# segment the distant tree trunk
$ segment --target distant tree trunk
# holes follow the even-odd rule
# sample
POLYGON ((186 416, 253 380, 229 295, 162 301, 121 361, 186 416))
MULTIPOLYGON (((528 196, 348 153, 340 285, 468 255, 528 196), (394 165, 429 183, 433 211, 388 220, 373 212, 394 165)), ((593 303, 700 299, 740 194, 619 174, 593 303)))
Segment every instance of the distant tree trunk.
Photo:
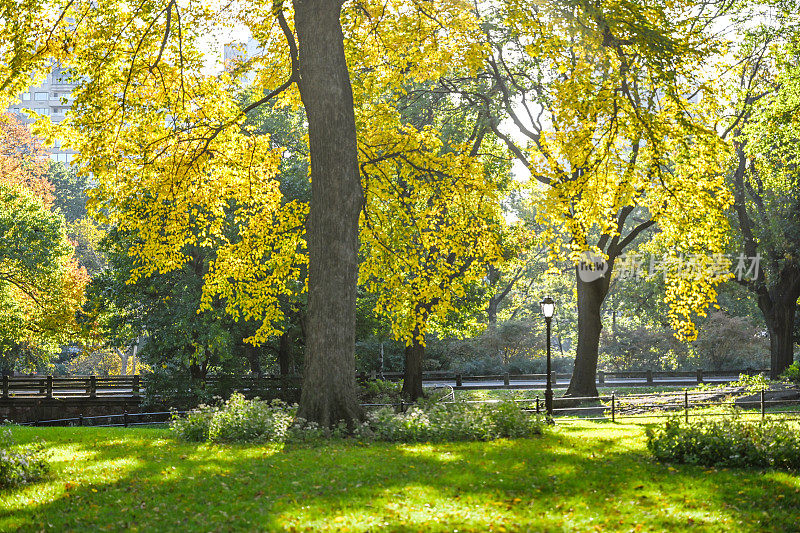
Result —
POLYGON ((495 328, 497 323, 497 313, 499 301, 493 295, 489 300, 487 307, 487 321, 490 328, 495 328))
POLYGON ((118 348, 115 348, 116 352, 120 359, 120 375, 127 375, 128 361, 129 356, 127 350, 122 350, 118 348))
POLYGON ((496 357, 502 361, 502 355, 497 328, 497 311, 499 300, 498 301, 494 295, 489 300, 487 308, 488 333, 489 337, 489 343, 490 357, 496 357))
POLYGON ((205 364, 201 365, 196 363, 191 363, 189 369, 190 374, 191 378, 199 380, 204 380, 207 375, 207 367, 205 364))
POLYGON ((257 351, 256 347, 251 344, 247 343, 243 343, 243 347, 244 355, 249 364, 251 373, 257 376, 261 374, 261 368, 258 351, 257 351))
POLYGON ((290 331, 288 328, 282 334, 279 340, 278 355, 279 369, 282 376, 293 374, 292 345, 290 331))
POLYGON ((135 375, 137 372, 137 366, 142 345, 146 343, 147 337, 137 336, 135 340, 134 344, 132 348, 132 353, 130 359, 130 367, 131 369, 130 373, 135 375))
MULTIPOLYGON (((496 328, 498 306, 500 302, 505 295, 505 293, 495 291, 490 297, 487 306, 487 321, 490 328, 496 328)), ((501 278, 501 274, 498 268, 493 265, 489 265, 487 268, 487 278, 490 289, 494 289, 501 278)))
POLYGON ((415 337, 411 346, 406 346, 405 351, 405 365, 402 395, 411 401, 415 401, 424 396, 422 375, 423 363, 425 355, 425 347, 416 337, 417 333, 415 330, 415 337))
POLYGON ((587 282, 582 281, 576 270, 578 318, 578 342, 574 367, 572 377, 566 395, 575 397, 592 396, 597 396, 596 377, 598 358, 599 339, 602 330, 601 313, 601 308, 608 291, 610 274, 613 266, 612 260, 605 275, 598 280, 587 282))
POLYGON ((323 426, 332 426, 342 419, 350 424, 362 416, 356 393, 355 370, 355 325, 358 237, 358 219, 363 200, 357 157, 356 136, 352 90, 345 57, 340 16, 342 0, 294 0, 295 24, 299 46, 299 89, 308 120, 312 190, 307 237, 309 255, 308 294, 308 325, 303 387, 298 415, 323 426))

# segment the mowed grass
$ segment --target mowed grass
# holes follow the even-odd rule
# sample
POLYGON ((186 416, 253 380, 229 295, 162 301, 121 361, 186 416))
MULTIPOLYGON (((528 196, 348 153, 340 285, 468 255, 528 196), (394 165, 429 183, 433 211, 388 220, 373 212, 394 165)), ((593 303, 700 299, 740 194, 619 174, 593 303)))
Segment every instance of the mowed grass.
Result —
POLYGON ((47 441, 55 468, 50 480, 0 493, 0 531, 284 531, 726 531, 800 531, 800 477, 797 473, 751 470, 719 470, 693 466, 659 464, 649 459, 642 426, 578 421, 554 428, 540 438, 489 442, 404 445, 343 440, 304 446, 234 445, 200 445, 176 442, 168 431, 155 429, 13 428, 18 442, 38 436, 47 441))

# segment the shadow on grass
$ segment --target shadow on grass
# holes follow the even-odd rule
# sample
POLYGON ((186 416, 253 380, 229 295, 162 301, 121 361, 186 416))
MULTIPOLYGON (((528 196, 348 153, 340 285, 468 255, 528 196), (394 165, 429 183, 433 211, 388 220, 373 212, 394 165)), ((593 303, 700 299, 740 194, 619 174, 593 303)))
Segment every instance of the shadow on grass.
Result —
POLYGON ((476 443, 362 445, 352 440, 311 446, 214 446, 179 443, 165 432, 148 430, 29 429, 49 441, 56 460, 54 480, 0 494, 0 530, 37 530, 244 531, 315 530, 388 531, 475 530, 541 531, 634 530, 667 530, 796 531, 800 502, 800 480, 790 473, 749 470, 711 470, 698 467, 661 465, 651 461, 645 451, 641 427, 584 424, 558 428, 542 438, 476 443))

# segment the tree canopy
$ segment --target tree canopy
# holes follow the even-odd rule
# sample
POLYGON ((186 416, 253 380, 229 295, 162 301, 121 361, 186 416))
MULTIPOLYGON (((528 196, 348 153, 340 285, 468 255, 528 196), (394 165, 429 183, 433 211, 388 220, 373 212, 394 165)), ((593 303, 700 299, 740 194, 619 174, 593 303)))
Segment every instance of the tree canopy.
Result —
POLYGON ((46 178, 46 170, 49 166, 49 158, 29 133, 10 116, 5 115, 0 118, 0 131, 2 135, 2 152, 0 156, 0 316, 0 358, 4 371, 16 365, 21 368, 36 364, 79 333, 75 317, 83 302, 83 291, 89 277, 73 258, 74 247, 67 239, 63 217, 51 210, 53 197, 50 185, 46 178))

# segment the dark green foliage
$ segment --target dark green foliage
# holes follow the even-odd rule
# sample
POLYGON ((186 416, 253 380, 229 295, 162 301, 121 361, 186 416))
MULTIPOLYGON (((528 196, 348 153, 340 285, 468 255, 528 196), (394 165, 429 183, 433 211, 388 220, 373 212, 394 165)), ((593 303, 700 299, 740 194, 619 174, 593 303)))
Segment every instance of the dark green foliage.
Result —
POLYGON ((216 399, 228 399, 237 391, 246 391, 248 397, 258 396, 266 400, 279 399, 290 402, 299 401, 300 383, 298 376, 272 377, 258 380, 242 374, 224 374, 203 379, 190 376, 181 368, 167 365, 167 368, 156 368, 153 373, 145 375, 146 384, 142 407, 149 409, 173 408, 180 410, 192 409, 201 404, 211 403, 216 399))
POLYGON ((211 252, 199 248, 191 250, 189 261, 179 269, 168 273, 158 273, 138 278, 133 284, 128 281, 137 264, 126 252, 136 242, 133 236, 119 230, 110 230, 102 243, 110 267, 95 277, 88 289, 89 300, 85 307, 86 313, 112 346, 128 346, 136 336, 141 338, 140 360, 153 368, 152 385, 146 399, 150 405, 166 405, 178 408, 192 407, 216 395, 227 397, 237 384, 209 389, 193 383, 209 375, 239 376, 267 371, 273 358, 268 357, 265 348, 246 345, 242 340, 254 334, 255 326, 247 322, 236 322, 227 315, 221 302, 216 302, 211 309, 198 312, 202 291, 203 277, 207 271, 211 252))
POLYGON ((800 364, 796 361, 781 375, 782 379, 790 381, 800 386, 800 364))
POLYGON ((362 383, 360 389, 359 394, 361 403, 368 404, 399 403, 401 399, 402 383, 398 382, 394 382, 378 379, 374 380, 369 380, 362 383))
MULTIPOLYGON (((542 374, 546 372, 546 357, 542 356, 531 359, 524 356, 516 356, 505 362, 495 357, 484 357, 458 363, 454 367, 454 372, 472 376, 489 375, 499 375, 507 372, 511 374, 542 374)), ((552 372, 567 373, 571 372, 574 361, 573 357, 558 356, 552 355, 552 372)))
POLYGON ((404 346, 401 342, 369 335, 362 337, 357 337, 356 344, 356 367, 358 371, 365 372, 369 372, 373 371, 378 372, 401 372, 404 368, 404 346), (383 350, 383 357, 380 355, 383 350))
POLYGON ((68 333, 59 315, 62 305, 64 260, 72 253, 65 237, 63 217, 47 209, 41 201, 28 192, 3 185, 0 189, 0 246, 0 310, 0 367, 6 369, 30 369, 45 364, 56 351, 58 344, 68 340, 68 333))
POLYGON ((88 187, 88 174, 79 175, 73 167, 68 167, 62 163, 51 162, 48 177, 53 186, 54 201, 53 205, 64 217, 69 224, 86 217, 87 213, 86 204, 86 191, 88 187))
POLYGON ((705 369, 710 370, 732 370, 763 369, 769 366, 769 345, 763 334, 763 330, 754 324, 755 320, 747 316, 737 316, 721 311, 714 311, 706 318, 698 320, 699 337, 691 343, 682 343, 676 340, 669 326, 650 323, 620 325, 601 334, 601 369, 609 371, 647 370, 662 371, 705 369))
POLYGON ((44 478, 49 471, 48 455, 44 452, 44 444, 40 442, 34 443, 23 447, 14 445, 13 437, 10 428, 2 428, 0 432, 0 489, 34 482, 44 478))
POLYGON ((710 466, 800 469, 800 432, 796 424, 782 420, 750 421, 744 420, 735 415, 718 420, 710 419, 694 421, 687 424, 676 418, 669 421, 662 427, 647 430, 647 447, 656 459, 663 462, 675 462, 710 466))
MULTIPOLYGON (((356 367, 359 372, 403 372, 405 362, 405 347, 404 343, 390 338, 388 333, 381 337, 370 333, 358 335, 362 332, 357 330, 356 353, 356 367), (383 347, 383 365, 381 365, 381 347, 383 347)), ((453 361, 449 351, 450 340, 439 338, 436 334, 430 334, 426 339, 425 356, 423 371, 448 370, 453 369, 453 361)))

